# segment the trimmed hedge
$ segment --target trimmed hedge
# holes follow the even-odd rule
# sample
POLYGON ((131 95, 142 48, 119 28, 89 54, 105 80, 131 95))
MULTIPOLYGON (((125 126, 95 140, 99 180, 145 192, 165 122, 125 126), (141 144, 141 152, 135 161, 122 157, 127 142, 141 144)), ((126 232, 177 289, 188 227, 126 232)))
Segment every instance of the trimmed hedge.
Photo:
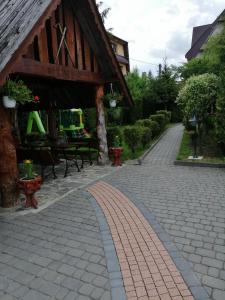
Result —
POLYGON ((171 120, 171 112, 166 110, 160 110, 156 111, 157 116, 159 114, 164 114, 168 122, 168 124, 171 120))
POLYGON ((151 128, 151 120, 149 119, 143 119, 136 121, 135 125, 140 126, 147 127, 151 128))
POLYGON ((152 135, 152 132, 150 128, 148 127, 141 126, 141 132, 140 130, 141 138, 141 142, 143 147, 145 147, 150 143, 152 135))
POLYGON ((156 114, 154 115, 150 115, 150 119, 153 121, 156 121, 160 126, 160 130, 162 130, 165 126, 167 122, 167 120, 165 116, 165 114, 156 114))
POLYGON ((116 141, 116 136, 118 136, 119 143, 122 144, 122 134, 120 128, 118 126, 115 126, 111 127, 107 127, 107 142, 109 147, 113 147, 115 145, 116 141))
POLYGON ((126 126, 123 133, 124 135, 124 139, 125 141, 131 149, 134 154, 135 151, 140 145, 142 141, 142 127, 140 126, 126 126))
POLYGON ((160 126, 158 122, 151 120, 149 121, 151 121, 151 125, 152 137, 157 137, 155 136, 159 135, 160 131, 160 126))

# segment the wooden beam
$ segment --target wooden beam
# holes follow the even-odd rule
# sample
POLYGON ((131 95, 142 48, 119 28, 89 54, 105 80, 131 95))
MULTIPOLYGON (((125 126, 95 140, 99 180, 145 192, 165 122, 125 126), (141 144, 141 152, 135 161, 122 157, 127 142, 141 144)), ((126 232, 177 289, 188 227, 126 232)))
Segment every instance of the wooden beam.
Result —
POLYGON ((83 70, 83 65, 82 50, 81 35, 80 26, 78 22, 76 21, 75 20, 75 25, 76 39, 77 51, 78 67, 79 70, 83 70))
POLYGON ((56 22, 55 11, 54 11, 50 19, 51 30, 52 44, 53 55, 54 59, 56 58, 57 54, 58 47, 57 34, 56 22))
POLYGON ((96 87, 96 94, 95 98, 97 114, 97 135, 99 143, 99 156, 98 160, 99 164, 104 165, 108 163, 109 161, 108 153, 107 136, 106 130, 105 117, 103 101, 102 97, 104 96, 104 85, 100 85, 96 87))
POLYGON ((17 196, 18 196, 16 183, 18 174, 17 167, 17 162, 15 144, 12 135, 12 126, 10 121, 9 114, 8 110, 3 107, 0 102, 0 159, 0 191, 1 197, 0 202, 0 206, 6 208, 14 206, 16 204, 17 196))
POLYGON ((89 71, 91 71, 91 54, 90 47, 86 39, 84 37, 84 45, 85 61, 85 69, 89 71))
POLYGON ((71 9, 71 7, 67 4, 65 7, 64 11, 65 13, 65 26, 67 27, 66 38, 68 49, 68 65, 70 66, 74 66, 75 64, 75 41, 74 24, 73 15, 71 9))
POLYGON ((15 73, 30 75, 35 76, 39 76, 47 78, 55 78, 53 79, 72 81, 86 82, 98 84, 103 84, 104 82, 103 78, 100 75, 86 70, 80 71, 72 67, 66 66, 56 65, 48 63, 40 63, 40 62, 28 59, 22 58, 21 60, 16 63, 12 71, 15 73))
POLYGON ((48 63, 49 61, 48 52, 47 39, 46 28, 44 27, 40 33, 38 37, 39 54, 40 60, 40 61, 44 63, 48 63))
MULTIPOLYGON (((62 2, 61 3, 58 9, 59 9, 59 22, 61 26, 62 30, 64 30, 64 13, 63 9, 62 2)), ((61 57, 61 64, 64 65, 65 65, 65 50, 64 41, 62 44, 60 53, 61 57)), ((60 34, 60 39, 61 37, 61 32, 60 34)))

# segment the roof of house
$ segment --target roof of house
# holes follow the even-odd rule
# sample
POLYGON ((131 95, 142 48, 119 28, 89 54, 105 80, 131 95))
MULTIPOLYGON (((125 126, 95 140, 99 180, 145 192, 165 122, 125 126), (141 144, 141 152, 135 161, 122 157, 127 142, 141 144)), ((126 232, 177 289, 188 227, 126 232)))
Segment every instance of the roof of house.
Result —
MULTIPOLYGON (((34 37, 41 29, 44 25, 46 20, 50 17, 52 13, 57 7, 62 0, 1 0, 0 5, 0 74, 9 74, 11 65, 22 55, 32 41, 34 37)), ((130 105, 133 103, 132 99, 121 71, 115 55, 112 49, 108 35, 105 29, 100 15, 98 12, 96 4, 94 0, 69 0, 72 6, 75 14, 89 43, 92 47, 101 68, 102 74, 107 81, 118 80, 120 84, 122 92, 130 105)))
POLYGON ((215 20, 212 24, 210 24, 199 26, 193 28, 192 39, 192 43, 191 47, 187 53, 186 53, 185 57, 189 60, 197 56, 201 51, 202 46, 205 44, 213 32, 216 25, 221 19, 225 12, 225 9, 215 20))

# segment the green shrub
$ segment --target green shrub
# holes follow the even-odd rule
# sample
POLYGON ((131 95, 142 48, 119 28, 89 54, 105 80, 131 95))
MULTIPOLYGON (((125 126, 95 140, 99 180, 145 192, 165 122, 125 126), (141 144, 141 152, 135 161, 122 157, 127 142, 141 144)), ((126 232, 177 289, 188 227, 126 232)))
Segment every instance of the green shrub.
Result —
POLYGON ((136 121, 135 125, 140 126, 146 127, 150 128, 151 126, 151 120, 149 119, 142 119, 137 121, 136 121))
POLYGON ((156 137, 160 132, 160 126, 157 121, 155 121, 149 120, 151 121, 151 125, 152 137, 156 137))
POLYGON ((141 142, 144 148, 150 143, 152 135, 151 129, 148 127, 141 126, 141 142))
POLYGON ((160 110, 156 111, 157 116, 159 114, 164 114, 166 118, 168 123, 171 121, 171 112, 166 110, 160 110))
POLYGON ((157 122, 159 124, 160 128, 160 130, 162 130, 166 124, 166 119, 164 114, 156 114, 154 115, 150 115, 150 119, 157 122))
POLYGON ((115 146, 115 143, 118 142, 119 142, 120 145, 122 142, 122 136, 120 128, 117 126, 113 126, 115 127, 107 127, 107 138, 108 146, 111 147, 115 146), (117 137, 119 138, 116 138, 117 137))
POLYGON ((123 133, 124 135, 124 139, 125 141, 131 149, 133 153, 134 153, 136 149, 140 146, 142 139, 142 133, 141 126, 126 126, 123 133))

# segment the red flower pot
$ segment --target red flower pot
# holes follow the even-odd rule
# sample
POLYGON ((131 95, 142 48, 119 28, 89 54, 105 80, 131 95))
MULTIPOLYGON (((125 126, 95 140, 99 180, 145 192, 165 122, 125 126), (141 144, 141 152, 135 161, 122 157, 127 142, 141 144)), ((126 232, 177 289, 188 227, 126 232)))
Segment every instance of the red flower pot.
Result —
POLYGON ((112 166, 121 166, 122 164, 120 157, 121 159, 121 155, 123 152, 123 148, 121 147, 111 147, 110 149, 109 147, 109 152, 112 156, 113 160, 112 166))
POLYGON ((30 207, 37 209, 38 206, 38 202, 34 196, 35 192, 40 189, 42 178, 39 176, 38 176, 33 179, 25 180, 27 179, 22 179, 22 178, 18 180, 18 186, 22 192, 23 192, 26 197, 25 207, 27 208, 30 207))

